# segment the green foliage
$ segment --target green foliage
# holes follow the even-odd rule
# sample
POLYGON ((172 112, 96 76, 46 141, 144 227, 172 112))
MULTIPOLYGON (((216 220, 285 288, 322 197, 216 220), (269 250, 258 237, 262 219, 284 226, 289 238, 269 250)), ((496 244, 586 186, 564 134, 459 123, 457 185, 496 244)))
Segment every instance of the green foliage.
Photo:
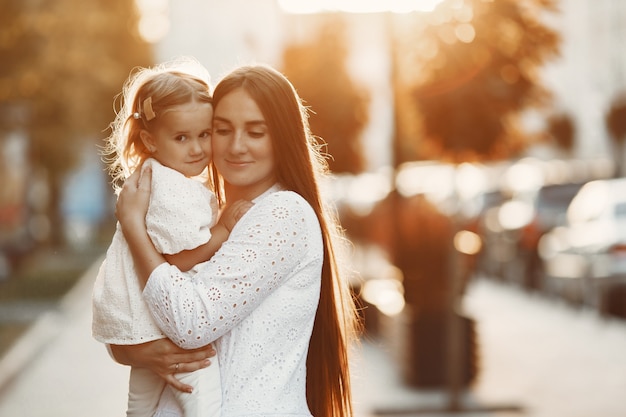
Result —
POLYGON ((138 37, 136 30, 138 16, 133 2, 125 0, 81 0, 32 1, 6 0, 0 6, 0 108, 7 117, 0 118, 0 138, 14 130, 22 130, 29 137, 32 166, 47 172, 52 192, 52 225, 59 226, 60 222, 57 213, 59 191, 65 176, 74 166, 85 145, 95 147, 106 134, 107 126, 114 116, 113 100, 133 67, 149 65, 153 62, 148 45, 138 37))
POLYGON ((456 161, 507 158, 524 148, 526 139, 518 121, 519 113, 526 109, 548 104, 550 95, 537 78, 539 68, 549 59, 558 55, 559 35, 540 20, 547 11, 555 11, 555 0, 473 0, 457 1, 449 0, 442 3, 418 33, 414 32, 400 48, 398 54, 410 57, 411 62, 399 71, 409 71, 402 77, 409 81, 399 87, 408 89, 406 103, 418 116, 419 122, 412 127, 424 137, 426 144, 420 150, 425 157, 436 157, 456 161))
POLYGON ((329 163, 331 171, 338 173, 358 173, 363 171, 365 164, 361 140, 361 133, 368 120, 368 109, 369 97, 367 91, 355 84, 346 68, 347 50, 344 22, 336 15, 328 15, 317 36, 308 43, 290 45, 285 49, 283 57, 284 66, 283 71, 292 82, 307 105, 312 111, 310 119, 311 130, 327 144, 326 152, 331 156, 329 163))

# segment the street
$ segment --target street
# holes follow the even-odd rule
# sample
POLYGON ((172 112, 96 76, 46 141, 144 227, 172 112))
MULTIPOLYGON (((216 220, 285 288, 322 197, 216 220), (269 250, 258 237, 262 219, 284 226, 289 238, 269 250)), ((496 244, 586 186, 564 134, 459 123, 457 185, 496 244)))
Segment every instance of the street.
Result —
MULTIPOLYGON (((353 364, 353 384, 357 417, 381 415, 384 410, 404 410, 405 414, 393 415, 454 416, 605 417, 623 417, 626 413, 626 322, 614 319, 604 320, 591 311, 577 310, 544 298, 524 293, 514 287, 482 278, 471 284, 463 301, 465 311, 476 319, 479 349, 479 372, 477 380, 463 398, 463 408, 484 411, 445 413, 448 398, 445 390, 418 390, 405 386, 400 378, 399 365, 385 340, 367 340, 357 349, 353 364), (512 405, 520 410, 503 410, 512 405)), ((74 416, 107 417, 124 415, 128 372, 109 358, 103 346, 91 338, 91 289, 96 270, 92 267, 63 302, 58 312, 44 315, 12 350, 0 360, 1 387, 0 398, 0 416, 49 417, 70 417, 74 416)))

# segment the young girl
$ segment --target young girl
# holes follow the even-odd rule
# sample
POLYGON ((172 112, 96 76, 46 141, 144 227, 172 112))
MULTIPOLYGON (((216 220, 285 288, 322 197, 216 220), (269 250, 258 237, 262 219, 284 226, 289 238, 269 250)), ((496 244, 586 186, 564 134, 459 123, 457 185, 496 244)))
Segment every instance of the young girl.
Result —
MULTIPOLYGON (((122 107, 112 125, 112 133, 108 139, 106 151, 113 156, 109 170, 116 182, 124 181, 134 170, 150 167, 153 176, 151 205, 144 219, 153 244, 163 254, 174 254, 202 246, 204 253, 198 259, 207 260, 227 238, 236 221, 234 217, 235 209, 226 212, 216 225, 216 199, 205 183, 198 178, 208 166, 211 155, 211 133, 213 112, 207 74, 200 65, 190 60, 181 60, 149 69, 142 69, 131 76, 124 86, 122 107)), ((129 249, 118 224, 115 234, 95 283, 93 293, 93 336, 104 344, 131 345, 144 343, 166 337, 155 324, 143 300, 129 249)), ((187 416, 219 416, 221 401, 220 375, 217 360, 211 366, 195 372, 176 375, 179 379, 194 388, 192 392, 176 392, 176 397, 187 416)), ((130 374, 128 416, 153 416, 165 384, 164 380, 148 369, 133 367, 130 374)))

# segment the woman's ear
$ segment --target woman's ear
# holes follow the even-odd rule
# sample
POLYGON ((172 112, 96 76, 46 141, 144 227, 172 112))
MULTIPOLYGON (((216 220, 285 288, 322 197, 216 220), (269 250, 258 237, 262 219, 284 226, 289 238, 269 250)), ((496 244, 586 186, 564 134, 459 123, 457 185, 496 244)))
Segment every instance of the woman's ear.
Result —
POLYGON ((140 132, 140 137, 142 142, 147 149, 150 153, 154 153, 156 150, 156 146, 154 140, 152 136, 147 130, 143 129, 140 132))

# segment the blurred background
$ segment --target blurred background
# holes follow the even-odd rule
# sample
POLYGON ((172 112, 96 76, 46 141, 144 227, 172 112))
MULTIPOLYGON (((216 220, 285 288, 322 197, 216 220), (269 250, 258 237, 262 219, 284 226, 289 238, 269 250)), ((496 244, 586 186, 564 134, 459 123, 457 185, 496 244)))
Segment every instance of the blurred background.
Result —
MULTIPOLYGON (((587 319, 598 329, 608 325, 621 336, 626 329, 626 168, 624 164, 626 128, 626 3, 619 0, 319 0, 0 0, 0 357, 7 353, 41 315, 55 306, 105 253, 114 229, 114 196, 99 151, 114 115, 114 101, 130 71, 184 55, 194 56, 208 68, 214 83, 236 65, 254 62, 269 63, 287 75, 311 110, 311 130, 324 141, 332 175, 326 185, 350 241, 354 291, 364 320, 363 341, 380 345, 400 370, 402 384, 419 390, 443 389, 451 394, 448 409, 463 408, 454 394, 480 385, 490 363, 490 346, 505 336, 489 333, 487 325, 499 311, 486 308, 512 296, 570 315, 573 324, 587 319)), ((623 351, 619 358, 605 359, 626 376, 623 351)), ((622 376, 612 380, 611 390, 626 390, 626 382, 622 376)), ((520 341, 512 351, 528 351, 520 341)))

